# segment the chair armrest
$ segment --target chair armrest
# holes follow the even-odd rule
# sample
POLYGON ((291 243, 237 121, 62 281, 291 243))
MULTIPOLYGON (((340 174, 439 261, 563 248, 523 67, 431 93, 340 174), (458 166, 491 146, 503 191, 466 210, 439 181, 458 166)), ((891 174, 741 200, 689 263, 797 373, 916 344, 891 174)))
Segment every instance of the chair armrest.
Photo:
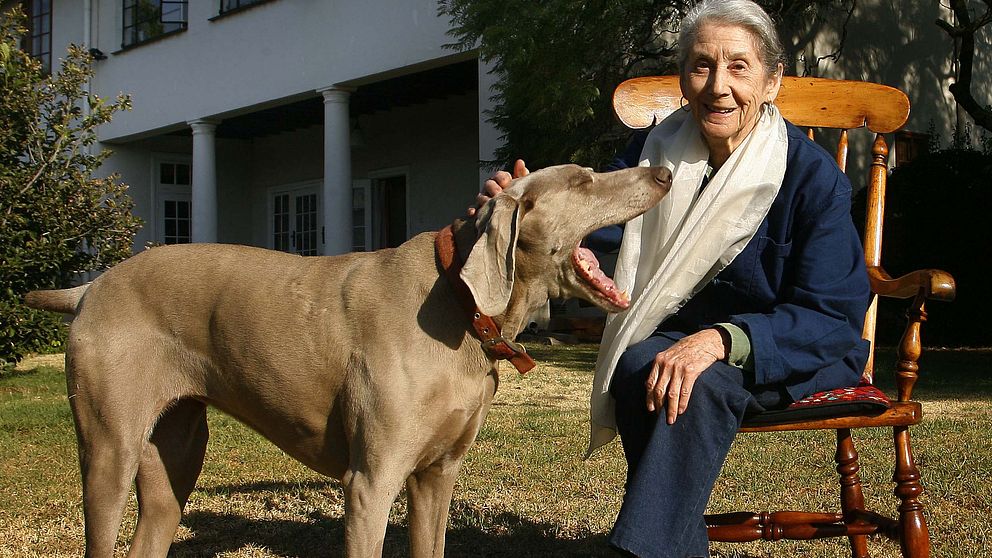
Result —
POLYGON ((878 266, 868 267, 871 290, 881 296, 906 299, 921 294, 928 300, 951 301, 955 299, 956 287, 953 277, 945 271, 937 269, 927 269, 914 271, 897 278, 893 278, 882 268, 878 266))

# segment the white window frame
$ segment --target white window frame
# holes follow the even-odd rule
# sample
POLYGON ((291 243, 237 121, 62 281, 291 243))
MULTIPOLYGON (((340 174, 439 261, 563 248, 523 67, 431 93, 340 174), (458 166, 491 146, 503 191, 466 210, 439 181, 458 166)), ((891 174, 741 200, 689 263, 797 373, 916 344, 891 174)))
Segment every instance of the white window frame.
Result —
MULTIPOLYGON (((156 154, 152 155, 151 182, 153 189, 153 200, 151 213, 152 235, 156 243, 165 244, 164 216, 162 209, 165 201, 183 201, 190 202, 192 212, 192 157, 179 154, 156 154), (184 164, 190 167, 190 185, 161 184, 160 168, 162 163, 173 164, 184 164)), ((192 220, 191 214, 191 230, 196 224, 192 220)))
POLYGON ((362 217, 363 221, 360 226, 362 226, 364 234, 361 247, 355 244, 354 240, 355 230, 358 225, 353 220, 352 224, 351 239, 351 251, 370 251, 372 242, 371 217, 371 212, 369 207, 372 179, 364 178, 362 179, 354 179, 352 183, 352 196, 351 207, 352 215, 354 218, 355 202, 355 191, 361 191, 363 195, 362 217))
POLYGON ((318 234, 316 246, 318 255, 323 255, 325 250, 325 234, 323 217, 324 209, 321 180, 309 180, 272 186, 266 188, 266 247, 275 250, 276 248, 274 240, 275 226, 273 215, 275 207, 275 196, 289 194, 291 198, 294 194, 307 193, 315 193, 317 204, 317 220, 318 234))

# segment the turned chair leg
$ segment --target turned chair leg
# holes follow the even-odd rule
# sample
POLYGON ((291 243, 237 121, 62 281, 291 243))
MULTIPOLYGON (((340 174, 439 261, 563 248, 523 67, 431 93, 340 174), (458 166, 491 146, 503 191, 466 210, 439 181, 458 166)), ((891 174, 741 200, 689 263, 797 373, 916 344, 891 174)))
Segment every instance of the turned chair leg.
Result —
MULTIPOLYGON (((840 476, 841 498, 841 505, 845 523, 855 522, 856 513, 865 509, 864 500, 859 473, 858 455, 853 440, 850 429, 838 429, 837 434, 837 451, 835 457, 838 472, 840 476)), ((868 558, 867 539, 865 535, 849 536, 852 558, 868 558)))
POLYGON ((896 484, 894 492, 901 502, 899 509, 899 536, 904 558, 928 558, 930 549, 928 528, 923 513, 923 506, 918 499, 923 491, 919 472, 912 453, 910 437, 907 426, 894 427, 894 437, 896 457, 896 466, 893 479, 896 484))

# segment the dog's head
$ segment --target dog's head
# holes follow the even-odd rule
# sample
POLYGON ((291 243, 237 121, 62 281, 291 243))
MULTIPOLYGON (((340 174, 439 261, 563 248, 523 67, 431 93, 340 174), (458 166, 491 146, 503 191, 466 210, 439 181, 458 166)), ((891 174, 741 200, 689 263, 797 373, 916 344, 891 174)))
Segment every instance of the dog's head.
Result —
POLYGON ((614 282, 599 269, 599 263, 591 251, 580 246, 580 242, 591 232, 605 226, 623 223, 641 214, 659 202, 671 187, 671 174, 668 169, 657 167, 642 167, 600 174, 573 164, 543 169, 513 181, 509 187, 479 210, 476 222, 478 238, 460 275, 472 292, 481 311, 490 315, 504 314, 511 321, 520 320, 551 298, 581 298, 609 312, 623 311, 629 304, 628 294, 618 291, 614 282))

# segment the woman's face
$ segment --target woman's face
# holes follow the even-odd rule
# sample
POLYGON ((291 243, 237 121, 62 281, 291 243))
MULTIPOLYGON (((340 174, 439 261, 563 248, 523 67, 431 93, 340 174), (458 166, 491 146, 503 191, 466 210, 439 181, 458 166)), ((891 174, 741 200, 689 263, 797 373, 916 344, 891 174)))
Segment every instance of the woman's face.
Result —
POLYGON ((756 40, 748 30, 738 26, 715 23, 703 23, 698 31, 695 42, 690 48, 681 77, 681 89, 709 147, 713 164, 722 164, 755 126, 763 103, 772 101, 776 96, 781 82, 782 68, 781 63, 774 74, 770 76, 762 61, 756 40))

